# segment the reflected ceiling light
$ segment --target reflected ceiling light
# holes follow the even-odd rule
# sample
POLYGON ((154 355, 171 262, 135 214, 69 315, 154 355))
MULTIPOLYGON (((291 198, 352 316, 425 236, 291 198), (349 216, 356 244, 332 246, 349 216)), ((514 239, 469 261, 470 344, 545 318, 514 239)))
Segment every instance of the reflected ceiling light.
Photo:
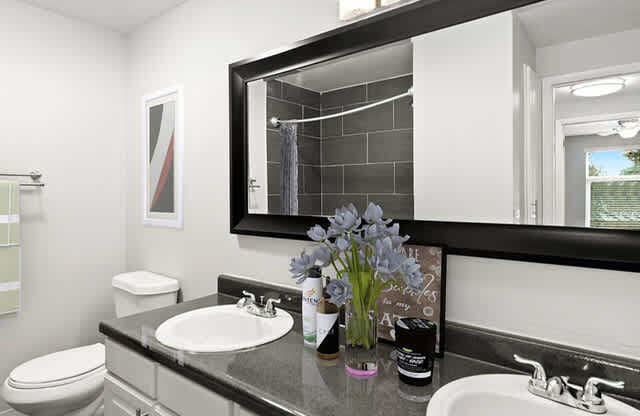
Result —
POLYGON ((570 92, 574 95, 580 97, 599 97, 615 93, 621 90, 625 87, 625 80, 621 78, 606 78, 608 79, 603 79, 585 82, 570 86, 570 92))
POLYGON ((363 14, 368 13, 376 8, 377 4, 376 0, 339 0, 339 14, 340 20, 348 20, 354 18, 363 14))
POLYGON ((637 136, 640 131, 640 121, 637 119, 618 120, 618 127, 605 131, 600 132, 596 133, 600 136, 609 136, 617 134, 624 139, 631 139, 637 136))

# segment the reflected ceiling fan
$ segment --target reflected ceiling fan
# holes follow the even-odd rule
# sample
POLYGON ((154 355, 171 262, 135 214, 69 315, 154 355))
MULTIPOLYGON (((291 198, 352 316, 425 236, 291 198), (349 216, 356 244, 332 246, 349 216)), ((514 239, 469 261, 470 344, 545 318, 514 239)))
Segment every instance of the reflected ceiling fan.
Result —
POLYGON ((611 129, 596 133, 600 136, 609 136, 617 134, 624 139, 631 139, 637 136, 640 131, 640 121, 637 119, 628 119, 624 120, 618 120, 618 126, 611 129))

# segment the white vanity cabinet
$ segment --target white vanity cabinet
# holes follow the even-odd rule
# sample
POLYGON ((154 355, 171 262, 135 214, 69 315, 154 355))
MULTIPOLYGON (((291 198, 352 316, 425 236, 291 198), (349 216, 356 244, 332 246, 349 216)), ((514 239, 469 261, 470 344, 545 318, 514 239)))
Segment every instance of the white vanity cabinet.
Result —
POLYGON ((106 343, 106 364, 108 373, 105 377, 105 416, 200 416, 205 414, 212 416, 259 416, 254 413, 157 363, 107 338, 106 343))

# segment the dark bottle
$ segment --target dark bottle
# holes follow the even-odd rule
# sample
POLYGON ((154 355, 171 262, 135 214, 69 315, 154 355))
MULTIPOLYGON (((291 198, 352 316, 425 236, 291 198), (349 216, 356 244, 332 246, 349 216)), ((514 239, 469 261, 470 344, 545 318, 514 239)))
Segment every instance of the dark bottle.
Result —
POLYGON ((405 318, 396 320, 395 327, 396 346, 397 356, 397 368, 400 380, 408 384, 422 386, 431 383, 434 363, 435 353, 437 326, 434 322, 419 318, 405 318))
POLYGON ((317 309, 316 320, 317 324, 316 347, 317 353, 319 358, 327 360, 336 359, 339 355, 339 308, 334 304, 329 302, 327 298, 324 297, 319 300, 317 309))

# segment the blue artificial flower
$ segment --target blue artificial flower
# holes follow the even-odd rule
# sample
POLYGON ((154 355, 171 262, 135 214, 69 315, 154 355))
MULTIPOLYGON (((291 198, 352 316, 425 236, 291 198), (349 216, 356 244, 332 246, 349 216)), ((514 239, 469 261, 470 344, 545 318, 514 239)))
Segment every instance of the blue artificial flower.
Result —
POLYGON ((339 307, 345 304, 347 300, 351 298, 352 284, 348 282, 347 278, 336 278, 331 280, 327 286, 326 290, 330 297, 329 302, 333 303, 339 307))
POLYGON ((383 210, 380 206, 370 202, 362 217, 367 223, 372 224, 376 223, 377 221, 382 219, 383 214, 383 210))
POLYGON ((400 268, 399 273, 402 277, 404 282, 406 283, 410 290, 416 293, 420 292, 422 288, 423 278, 422 274, 420 270, 420 265, 416 262, 415 258, 407 258, 400 268))
POLYGON ((350 244, 348 240, 342 237, 338 237, 335 242, 336 248, 338 252, 342 252, 348 250, 350 246, 350 244))
POLYGON ((324 229, 324 228, 319 225, 315 225, 315 226, 311 228, 307 231, 307 235, 314 241, 320 242, 324 242, 327 238, 327 233, 324 229))
POLYGON ((301 284, 306 279, 308 271, 314 266, 316 261, 315 257, 309 255, 303 250, 300 256, 292 259, 289 267, 289 271, 292 275, 292 278, 297 279, 296 283, 301 284))
POLYGON ((329 220, 331 224, 329 228, 329 236, 337 236, 347 232, 353 231, 359 227, 361 223, 361 219, 358 215, 357 211, 353 204, 349 204, 349 207, 343 207, 340 209, 336 209, 334 217, 330 217, 329 220))
POLYGON ((323 268, 327 266, 331 263, 331 259, 332 255, 330 249, 324 246, 319 246, 314 250, 312 254, 315 259, 320 262, 319 267, 323 268))

